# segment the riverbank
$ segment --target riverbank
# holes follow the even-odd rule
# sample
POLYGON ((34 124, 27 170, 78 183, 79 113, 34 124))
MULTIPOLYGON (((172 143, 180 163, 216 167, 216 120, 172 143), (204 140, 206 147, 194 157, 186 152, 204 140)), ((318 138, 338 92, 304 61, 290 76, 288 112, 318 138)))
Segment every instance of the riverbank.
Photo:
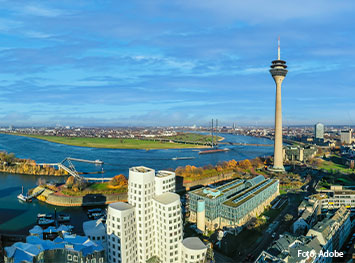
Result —
POLYGON ((103 182, 91 183, 76 179, 72 176, 68 178, 65 184, 45 184, 38 186, 30 191, 31 194, 40 193, 37 197, 38 200, 51 205, 67 207, 76 206, 93 206, 104 205, 115 202, 123 201, 127 201, 128 180, 121 174, 114 177, 108 182, 103 182))
POLYGON ((69 174, 64 170, 60 169, 56 169, 52 166, 42 165, 38 165, 34 160, 28 159, 24 159, 16 158, 14 154, 9 154, 5 152, 0 152, 0 172, 3 173, 17 174, 28 175, 38 175, 42 176, 43 175, 62 176, 66 176, 69 174))
MULTIPOLYGON (((116 202, 127 202, 127 191, 121 193, 113 194, 87 194, 80 196, 70 196, 61 194, 46 188, 44 192, 39 196, 38 195, 37 199, 48 204, 56 206, 65 207, 75 207, 96 206, 105 205, 116 202)), ((43 186, 39 186, 33 189, 33 193, 40 191, 45 188, 43 186)))
MULTIPOLYGON (((18 133, 5 133, 9 135, 20 136, 33 138, 47 141, 62 144, 74 146, 85 147, 97 148, 118 149, 141 149, 145 150, 160 149, 173 149, 196 148, 208 148, 211 140, 209 135, 193 134, 186 134, 180 135, 184 137, 173 136, 164 138, 138 139, 127 139, 105 138, 72 137, 62 137, 43 135, 24 134, 18 133)), ((219 140, 224 139, 220 137, 219 140)))

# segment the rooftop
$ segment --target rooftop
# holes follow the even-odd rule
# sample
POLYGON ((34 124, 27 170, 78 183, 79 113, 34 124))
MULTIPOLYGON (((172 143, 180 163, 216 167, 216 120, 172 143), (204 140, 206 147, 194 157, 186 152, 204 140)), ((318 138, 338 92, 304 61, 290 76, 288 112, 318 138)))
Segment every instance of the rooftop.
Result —
POLYGON ((192 250, 201 250, 206 249, 206 246, 199 238, 195 237, 187 237, 189 238, 185 238, 182 242, 185 247, 192 250))
POLYGON ((321 245, 324 241, 324 243, 331 238, 333 229, 333 226, 336 224, 342 225, 344 222, 348 217, 346 216, 350 214, 350 211, 345 208, 345 206, 341 206, 331 218, 326 218, 321 221, 320 221, 312 228, 308 231, 307 236, 310 236, 315 235, 323 239, 320 239, 321 245))
POLYGON ((175 173, 170 171, 160 170, 162 171, 159 171, 157 172, 156 177, 162 177, 173 176, 171 175, 175 176, 175 173))
POLYGON ((228 194, 228 192, 244 184, 245 182, 244 180, 236 179, 230 182, 215 188, 211 187, 203 187, 195 190, 191 192, 200 196, 212 199, 223 196, 223 195, 228 194))
POLYGON ((267 252, 262 253, 263 259, 266 259, 267 261, 260 260, 257 262, 285 262, 294 263, 304 261, 308 259, 299 255, 298 250, 306 251, 310 251, 314 250, 318 253, 321 249, 321 246, 317 238, 313 237, 297 236, 291 235, 293 234, 286 233, 274 242, 272 246, 268 248, 267 252))
POLYGON ((169 192, 167 192, 160 195, 154 197, 153 199, 162 204, 167 205, 177 201, 181 202, 180 201, 180 196, 178 194, 169 192))
POLYGON ((111 208, 116 210, 123 211, 128 210, 133 208, 135 207, 127 203, 123 202, 117 202, 115 203, 109 204, 109 208, 111 208))
POLYGON ((146 173, 154 171, 153 169, 143 166, 137 166, 136 167, 132 167, 128 170, 135 172, 144 173, 146 173))
POLYGON ((227 206, 237 207, 244 203, 250 199, 256 196, 261 192, 276 182, 278 181, 274 179, 270 180, 266 180, 261 182, 243 191, 229 199, 224 202, 223 204, 227 206))
POLYGON ((99 220, 93 220, 87 221, 83 223, 83 230, 86 236, 91 236, 102 235, 102 233, 106 234, 106 228, 104 224, 102 223, 102 219, 97 219, 99 220))

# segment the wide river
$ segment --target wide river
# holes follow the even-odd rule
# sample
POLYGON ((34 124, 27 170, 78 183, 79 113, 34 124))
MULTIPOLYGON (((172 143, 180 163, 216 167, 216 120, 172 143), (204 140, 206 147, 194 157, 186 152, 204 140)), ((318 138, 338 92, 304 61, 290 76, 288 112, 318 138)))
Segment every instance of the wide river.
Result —
MULTIPOLYGON (((110 177, 122 173, 127 177, 129 167, 143 165, 157 170, 170 168, 174 169, 178 167, 187 165, 202 166, 210 164, 214 165, 221 161, 249 159, 259 156, 271 155, 273 151, 273 147, 247 146, 224 146, 230 148, 230 151, 218 153, 199 155, 197 149, 141 150, 119 149, 109 149, 78 147, 54 143, 32 138, 12 135, 0 134, 0 150, 10 153, 14 153, 16 157, 32 159, 39 163, 59 163, 67 157, 79 158, 90 160, 102 160, 104 163, 103 167, 105 172, 103 177, 110 177), (183 160, 173 160, 174 157, 195 157, 195 159, 183 160)), ((11 174, 0 174, 0 233, 12 233, 27 234, 28 229, 32 227, 36 222, 36 215, 39 213, 54 213, 54 207, 35 200, 31 203, 22 203, 18 201, 16 197, 21 191, 22 185, 26 191, 36 186, 40 179, 50 181, 63 182, 64 177, 54 177, 34 176, 11 174)), ((62 211, 71 215, 71 224, 75 226, 75 230, 80 233, 82 229, 81 223, 86 220, 86 208, 59 208, 58 206, 57 211, 62 211)), ((273 141, 267 139, 228 134, 219 134, 224 137, 226 142, 232 142, 254 144, 273 144, 273 141)), ((98 171, 103 168, 92 164, 80 163, 73 163, 79 172, 87 172, 98 171)))

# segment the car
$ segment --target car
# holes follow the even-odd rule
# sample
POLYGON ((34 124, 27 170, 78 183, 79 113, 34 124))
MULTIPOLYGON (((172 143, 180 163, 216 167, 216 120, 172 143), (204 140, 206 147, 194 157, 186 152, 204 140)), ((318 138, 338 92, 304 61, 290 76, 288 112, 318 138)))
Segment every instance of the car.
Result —
POLYGON ((276 233, 275 231, 272 235, 272 238, 276 238, 276 233))

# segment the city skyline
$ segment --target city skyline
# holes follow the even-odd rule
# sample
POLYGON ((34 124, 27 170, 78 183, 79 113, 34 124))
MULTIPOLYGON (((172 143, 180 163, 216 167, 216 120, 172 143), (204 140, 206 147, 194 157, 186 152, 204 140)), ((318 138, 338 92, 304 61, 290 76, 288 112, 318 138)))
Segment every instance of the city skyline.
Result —
POLYGON ((354 125, 355 109, 351 71, 355 54, 351 44, 352 18, 351 11, 355 4, 349 0, 336 3, 329 1, 286 3, 279 1, 265 4, 260 1, 243 2, 227 1, 211 1, 204 3, 197 1, 186 3, 179 1, 145 3, 141 1, 131 1, 127 3, 89 3, 85 1, 74 1, 49 2, 1 1, 0 33, 2 38, 0 49, 0 78, 1 92, 0 125, 28 126, 61 124, 68 125, 138 126, 153 125, 207 125, 212 117, 218 118, 222 124, 257 125, 273 125, 275 96, 274 83, 268 72, 269 62, 277 57, 277 36, 281 35, 282 57, 287 61, 291 73, 283 84, 283 125, 313 125, 319 122, 329 125, 354 125), (254 5, 264 6, 255 10, 254 5))

